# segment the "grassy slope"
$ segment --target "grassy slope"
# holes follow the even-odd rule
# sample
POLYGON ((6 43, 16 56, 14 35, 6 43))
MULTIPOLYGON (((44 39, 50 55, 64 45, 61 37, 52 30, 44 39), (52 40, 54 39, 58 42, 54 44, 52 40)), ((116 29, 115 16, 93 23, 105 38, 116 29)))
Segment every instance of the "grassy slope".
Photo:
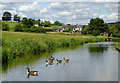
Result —
POLYGON ((18 24, 17 22, 13 22, 5 21, 1 21, 4 22, 9 25, 10 29, 10 31, 14 31, 14 26, 18 24))

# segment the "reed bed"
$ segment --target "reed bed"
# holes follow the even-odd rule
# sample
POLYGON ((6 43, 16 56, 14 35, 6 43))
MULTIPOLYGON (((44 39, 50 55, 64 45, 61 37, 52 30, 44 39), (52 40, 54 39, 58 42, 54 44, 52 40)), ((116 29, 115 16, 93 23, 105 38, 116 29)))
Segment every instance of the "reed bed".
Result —
POLYGON ((79 37, 67 36, 53 36, 45 34, 41 35, 30 33, 32 34, 28 34, 14 33, 10 33, 10 34, 6 32, 3 33, 8 35, 7 36, 3 36, 2 43, 2 59, 3 63, 7 63, 8 61, 12 61, 12 60, 17 58, 24 57, 27 55, 32 54, 35 56, 36 54, 40 54, 46 52, 50 52, 48 51, 55 50, 55 49, 60 47, 71 46, 78 45, 82 45, 89 42, 98 42, 105 41, 106 39, 106 37, 95 37, 83 38, 79 37), (10 37, 11 39, 7 38, 10 37))

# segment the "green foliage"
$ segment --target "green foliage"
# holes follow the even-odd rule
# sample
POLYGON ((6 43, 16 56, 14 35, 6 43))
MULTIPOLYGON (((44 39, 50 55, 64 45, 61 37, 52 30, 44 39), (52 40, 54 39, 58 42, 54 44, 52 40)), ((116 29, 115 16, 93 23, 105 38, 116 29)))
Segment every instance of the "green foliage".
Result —
POLYGON ((112 34, 113 37, 120 37, 120 24, 115 24, 111 27, 109 27, 109 34, 112 34))
POLYGON ((55 20, 54 25, 62 26, 62 23, 58 22, 60 21, 56 21, 55 20))
POLYGON ((14 27, 14 31, 17 31, 15 32, 19 31, 21 31, 19 32, 23 31, 23 27, 22 24, 18 24, 14 27))
POLYGON ((31 28, 31 25, 32 27, 34 23, 34 19, 28 18, 30 19, 24 18, 23 18, 21 22, 23 24, 24 28, 31 28))
POLYGON ((85 35, 87 35, 89 31, 87 30, 89 30, 88 26, 84 26, 82 29, 81 33, 85 35))
POLYGON ((72 24, 68 24, 66 25, 70 25, 72 24))
POLYGON ((108 31, 108 24, 104 23, 104 20, 99 18, 94 18, 96 19, 91 19, 89 24, 88 22, 89 27, 88 30, 89 32, 87 33, 94 34, 97 33, 95 31, 99 32, 98 33, 98 34, 103 33, 108 31), (93 33, 93 32, 94 32, 95 33, 93 33))
MULTIPOLYGON (((99 37, 94 37, 86 38, 74 37, 70 36, 72 37, 68 37, 64 36, 66 37, 61 36, 61 37, 54 36, 38 35, 28 34, 28 35, 23 33, 23 34, 14 33, 14 34, 16 38, 13 37, 13 32, 12 35, 8 34, 10 35, 6 34, 10 37, 12 37, 13 40, 10 39, 9 41, 7 37, 7 39, 3 39, 2 44, 3 51, 2 56, 4 60, 3 59, 4 63, 7 59, 7 61, 12 61, 12 60, 17 58, 20 57, 25 57, 26 55, 33 54, 39 54, 43 52, 45 52, 56 49, 56 48, 61 47, 75 45, 83 45, 84 43, 91 42, 103 41, 107 38, 99 37), (28 36, 29 35, 31 36, 28 36)), ((27 29, 26 27, 25 29, 27 29)), ((30 29, 29 27, 28 29, 30 29)))
POLYGON ((24 32, 31 32, 42 33, 46 33, 46 30, 45 29, 40 27, 33 26, 30 28, 24 28, 24 32))
POLYGON ((19 22, 20 22, 20 17, 16 14, 15 13, 13 20, 19 22))
POLYGON ((46 32, 53 32, 53 30, 51 29, 45 29, 46 32))
POLYGON ((36 29, 38 27, 34 26, 31 26, 31 29, 36 29))
POLYGON ((81 34, 87 35, 87 29, 83 28, 81 32, 83 33, 81 34))
POLYGON ((43 23, 44 27, 50 27, 51 23, 50 21, 46 21, 43 23))
POLYGON ((5 31, 9 31, 9 25, 4 22, 2 24, 2 30, 5 31))
POLYGON ((7 50, 3 50, 2 53, 2 55, 5 55, 3 56, 2 57, 2 63, 8 63, 8 51, 7 50))
POLYGON ((12 16, 10 12, 7 11, 3 13, 2 20, 5 21, 11 21, 11 17, 12 19, 11 15, 12 16))
POLYGON ((100 31, 94 30, 92 33, 93 36, 96 36, 100 34, 98 32, 100 31))

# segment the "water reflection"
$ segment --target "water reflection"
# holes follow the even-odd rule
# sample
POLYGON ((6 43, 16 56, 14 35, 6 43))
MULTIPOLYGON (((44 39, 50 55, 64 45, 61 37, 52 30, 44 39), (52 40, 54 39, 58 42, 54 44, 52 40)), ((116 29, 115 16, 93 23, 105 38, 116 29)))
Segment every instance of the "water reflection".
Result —
POLYGON ((104 45, 100 45, 102 44, 98 45, 89 45, 88 49, 90 53, 100 53, 98 52, 102 53, 103 53, 103 52, 108 50, 108 47, 104 45))

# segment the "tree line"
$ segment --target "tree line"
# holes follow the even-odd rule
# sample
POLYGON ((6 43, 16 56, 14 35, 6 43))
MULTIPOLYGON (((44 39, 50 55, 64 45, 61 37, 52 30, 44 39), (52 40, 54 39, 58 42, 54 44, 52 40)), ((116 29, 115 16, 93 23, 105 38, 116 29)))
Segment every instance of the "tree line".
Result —
MULTIPOLYGON (((85 34, 90 34, 94 35, 94 36, 107 34, 108 36, 119 37, 120 37, 120 24, 115 24, 111 26, 110 26, 106 23, 105 23, 103 19, 99 18, 95 18, 95 19, 92 18, 88 24, 88 25, 82 27, 82 34, 87 35, 85 34)), ((20 31, 35 32, 45 32, 44 28, 43 30, 42 27, 42 26, 46 27, 50 27, 52 25, 62 26, 62 23, 58 22, 60 21, 55 21, 53 24, 49 21, 44 21, 44 22, 39 19, 37 20, 31 18, 27 18, 25 17, 21 20, 20 21, 20 16, 19 16, 16 14, 15 13, 13 20, 18 22, 20 24, 16 25, 15 31, 20 31), (39 27, 34 26, 36 23, 38 26, 39 27)), ((5 21, 11 21, 12 17, 12 14, 11 13, 6 11, 6 12, 3 13, 2 20, 5 21)), ((7 24, 3 24, 3 26, 2 24, 3 30, 10 30, 7 28, 8 26, 7 24)), ((46 31, 50 31, 52 30, 48 30, 46 31)), ((66 24, 69 25, 71 24, 66 24)))
POLYGON ((115 24, 111 26, 110 26, 106 23, 105 23, 103 19, 99 18, 95 18, 95 19, 92 18, 88 24, 87 26, 83 26, 82 29, 82 34, 87 35, 85 34, 90 34, 94 35, 94 36, 107 34, 109 36, 116 37, 120 37, 120 24, 115 24))
MULTIPOLYGON (((23 23, 24 26, 28 28, 29 28, 35 24, 38 24, 38 26, 50 27, 52 25, 62 26, 62 23, 58 22, 60 21, 55 21, 53 24, 49 21, 44 21, 44 22, 39 19, 37 20, 30 18, 23 17, 23 18, 21 21, 20 18, 21 20, 20 15, 19 17, 16 13, 13 18, 13 21, 19 22, 23 23)), ((9 12, 7 11, 3 13, 2 20, 5 21, 11 21, 12 19, 12 14, 9 12)))

